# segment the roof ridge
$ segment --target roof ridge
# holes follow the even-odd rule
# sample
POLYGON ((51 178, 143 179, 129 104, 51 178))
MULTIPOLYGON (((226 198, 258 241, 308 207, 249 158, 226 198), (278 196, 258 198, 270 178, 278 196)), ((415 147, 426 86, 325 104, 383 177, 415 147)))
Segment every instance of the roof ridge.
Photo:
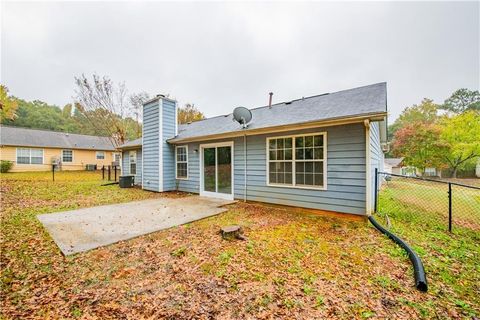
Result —
MULTIPOLYGON (((276 103, 271 105, 271 107, 280 105, 293 102, 298 101, 309 99, 321 96, 337 94, 338 93, 354 90, 365 88, 382 84, 386 84, 385 80, 384 82, 380 82, 362 86, 342 90, 329 93, 325 93, 294 99, 276 103)), ((228 113, 230 114, 223 115, 219 115, 199 120, 191 122, 191 123, 200 122, 220 117, 226 117, 233 113, 228 113)), ((264 108, 269 108, 268 104, 265 106, 261 106, 248 109, 251 110, 256 110, 264 108)), ((188 123, 184 124, 180 124, 183 125, 188 125, 188 123)))
POLYGON ((74 133, 62 131, 53 130, 49 129, 43 129, 24 127, 18 126, 14 126, 2 124, 0 124, 0 128, 4 127, 16 129, 22 129, 38 131, 49 132, 64 134, 73 135, 83 136, 90 137, 102 138, 106 138, 108 139, 110 137, 106 136, 90 135, 84 134, 74 133))

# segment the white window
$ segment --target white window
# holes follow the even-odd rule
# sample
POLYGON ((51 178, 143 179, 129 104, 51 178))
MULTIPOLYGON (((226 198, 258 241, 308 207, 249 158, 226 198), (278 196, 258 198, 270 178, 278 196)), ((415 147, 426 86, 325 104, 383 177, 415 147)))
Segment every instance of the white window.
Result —
POLYGON ((186 146, 177 146, 176 149, 176 179, 188 179, 188 147, 186 146))
POLYGON ((23 148, 17 148, 17 164, 43 164, 43 149, 23 148))
POLYGON ((115 153, 113 154, 114 162, 119 163, 120 163, 121 158, 121 154, 119 153, 115 153))
POLYGON ((267 184, 273 186, 289 186, 303 188, 308 188, 325 189, 326 185, 326 133, 318 133, 314 134, 309 134, 281 137, 277 137, 267 138, 267 160, 268 164, 267 171, 267 184))
POLYGON ((103 151, 97 151, 96 154, 96 159, 99 160, 104 160, 105 158, 105 152, 103 151))
POLYGON ((437 175, 436 168, 434 168, 428 167, 430 168, 425 168, 425 176, 435 176, 437 175))
POLYGON ((130 174, 132 175, 136 175, 136 170, 137 156, 137 152, 135 151, 130 151, 129 154, 130 170, 130 174))
POLYGON ((69 163, 73 162, 73 150, 62 150, 62 162, 66 162, 69 163))

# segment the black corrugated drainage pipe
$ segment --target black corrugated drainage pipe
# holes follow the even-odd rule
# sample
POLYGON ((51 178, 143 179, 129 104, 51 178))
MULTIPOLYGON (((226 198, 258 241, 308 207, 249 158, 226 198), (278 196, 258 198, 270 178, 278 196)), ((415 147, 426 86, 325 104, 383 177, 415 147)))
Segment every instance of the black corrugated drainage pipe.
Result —
POLYGON ((373 217, 374 216, 369 216, 369 221, 381 232, 386 235, 405 250, 407 251, 409 257, 414 269, 415 284, 417 289, 421 291, 426 292, 428 288, 425 272, 423 265, 421 260, 415 251, 403 240, 380 225, 373 217))

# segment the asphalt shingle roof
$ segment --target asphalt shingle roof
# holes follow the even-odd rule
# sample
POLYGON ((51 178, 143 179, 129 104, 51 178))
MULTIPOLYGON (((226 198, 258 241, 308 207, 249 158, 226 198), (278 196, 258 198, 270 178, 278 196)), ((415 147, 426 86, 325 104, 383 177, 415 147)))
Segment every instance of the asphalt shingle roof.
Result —
POLYGON ((114 151, 115 149, 110 141, 107 137, 94 136, 69 133, 34 129, 17 127, 5 126, 1 125, 0 128, 0 145, 15 146, 42 147, 77 149, 96 150, 114 151))
POLYGON ((138 138, 134 140, 131 140, 127 142, 120 146, 118 147, 121 149, 131 148, 133 147, 142 146, 142 138, 138 138))
POLYGON ((393 167, 397 167, 398 166, 402 163, 403 159, 404 158, 385 158, 384 161, 387 164, 393 167))
POLYGON ((325 94, 294 100, 290 102, 275 104, 270 108, 268 106, 251 109, 252 115, 252 120, 246 129, 242 129, 239 123, 233 121, 233 114, 224 115, 190 123, 190 124, 179 125, 179 132, 178 136, 168 141, 174 142, 180 140, 226 133, 237 132, 243 132, 252 130, 285 125, 291 125, 352 117, 353 116, 370 115, 382 113, 386 113, 387 109, 387 103, 386 82, 379 83, 333 93, 325 94))

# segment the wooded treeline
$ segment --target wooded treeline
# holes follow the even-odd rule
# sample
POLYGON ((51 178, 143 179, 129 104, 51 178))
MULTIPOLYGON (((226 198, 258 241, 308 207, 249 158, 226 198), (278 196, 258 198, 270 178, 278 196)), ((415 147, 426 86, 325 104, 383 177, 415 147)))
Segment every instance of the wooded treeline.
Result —
MULTIPOLYGON (((0 89, 0 113, 1 123, 7 125, 31 128, 52 130, 73 133, 104 136, 108 137, 114 146, 122 145, 125 141, 141 137, 141 131, 142 105, 152 97, 146 92, 129 94, 124 82, 115 83, 108 77, 94 74, 91 78, 82 75, 74 78, 75 82, 75 102, 61 107, 37 100, 33 101, 26 101, 8 94, 8 88, 2 85, 0 89)), ((179 107, 178 112, 179 123, 185 123, 204 119, 203 113, 192 104, 187 103, 184 107, 179 107)))

